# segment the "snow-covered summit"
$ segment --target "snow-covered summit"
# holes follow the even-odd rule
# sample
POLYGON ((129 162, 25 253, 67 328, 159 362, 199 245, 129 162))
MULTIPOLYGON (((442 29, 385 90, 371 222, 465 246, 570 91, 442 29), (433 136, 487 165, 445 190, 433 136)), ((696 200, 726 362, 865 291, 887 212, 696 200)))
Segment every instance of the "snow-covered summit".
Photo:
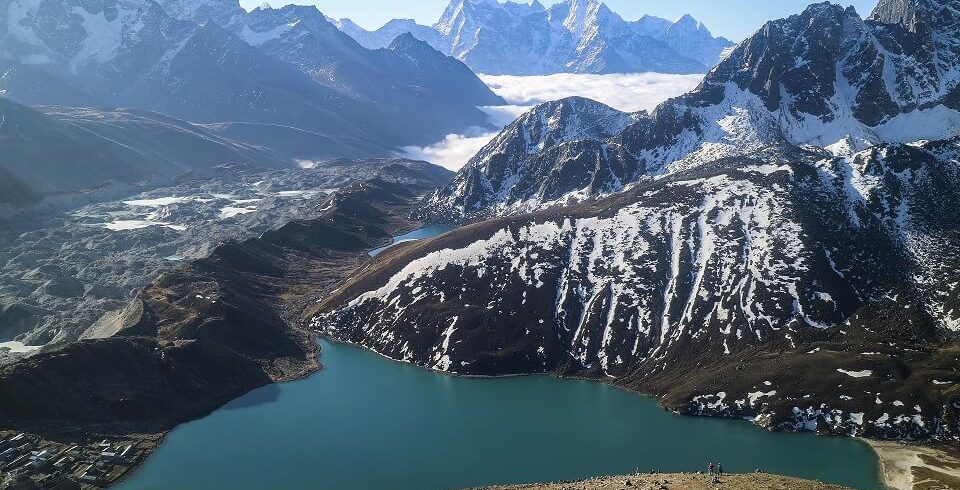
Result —
POLYGON ((385 47, 400 33, 409 32, 440 50, 463 61, 476 71, 491 74, 539 74, 569 72, 586 73, 612 73, 653 71, 671 73, 703 73, 716 64, 724 50, 733 45, 729 40, 714 37, 698 22, 687 16, 675 22, 648 16, 634 22, 627 22, 599 0, 567 0, 547 7, 536 1, 529 4, 491 0, 454 0, 446 8, 437 23, 430 28, 411 21, 392 21, 376 31, 366 31, 345 19, 337 25, 367 48, 385 47))
POLYGON ((496 138, 456 177, 459 184, 435 194, 426 209, 453 217, 516 212, 556 201, 523 189, 509 190, 472 185, 480 174, 488 182, 510 182, 513 175, 524 174, 537 181, 560 180, 571 184, 560 197, 586 197, 600 190, 619 189, 639 179, 653 178, 696 167, 724 158, 795 147, 844 156, 881 144, 950 139, 960 134, 960 37, 960 16, 950 15, 956 1, 941 3, 930 0, 886 0, 867 21, 854 10, 827 3, 814 4, 800 14, 767 23, 757 33, 734 49, 693 92, 666 102, 649 114, 634 114, 635 122, 606 139, 584 133, 576 140, 619 150, 598 153, 598 160, 589 164, 592 173, 608 179, 607 185, 597 185, 596 179, 565 179, 556 177, 556 172, 575 172, 569 162, 584 161, 555 144, 535 152, 505 155, 496 161, 510 161, 508 168, 478 163, 485 157, 511 146, 496 138), (627 178, 606 168, 635 168, 639 172, 627 178), (547 154, 557 165, 543 167, 547 154))
POLYGON ((197 122, 237 122, 303 129, 323 139, 349 135, 351 156, 373 150, 383 155, 393 146, 427 143, 464 128, 487 123, 487 116, 476 107, 502 103, 466 65, 431 49, 401 53, 391 49, 367 50, 331 24, 315 6, 260 7, 248 12, 235 0, 106 0, 95 2, 79 0, 12 0, 0 12, 0 93, 26 104, 131 107, 156 111, 197 122))

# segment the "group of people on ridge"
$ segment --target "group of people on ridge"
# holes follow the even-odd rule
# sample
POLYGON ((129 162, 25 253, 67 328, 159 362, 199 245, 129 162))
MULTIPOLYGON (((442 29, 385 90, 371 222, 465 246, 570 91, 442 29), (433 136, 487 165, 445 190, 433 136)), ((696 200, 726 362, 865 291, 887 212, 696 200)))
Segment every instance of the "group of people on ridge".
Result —
POLYGON ((710 462, 707 467, 708 475, 713 476, 714 483, 718 483, 720 478, 723 474, 723 468, 720 463, 716 463, 710 462))

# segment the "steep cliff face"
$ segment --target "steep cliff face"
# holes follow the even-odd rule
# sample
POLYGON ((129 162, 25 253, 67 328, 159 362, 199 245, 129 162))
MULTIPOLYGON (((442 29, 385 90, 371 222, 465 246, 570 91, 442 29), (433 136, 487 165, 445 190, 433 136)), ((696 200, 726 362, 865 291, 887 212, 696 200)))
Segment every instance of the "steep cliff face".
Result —
POLYGON ((812 147, 847 156, 879 144, 951 139, 959 133, 958 78, 955 68, 960 42, 952 2, 915 2, 905 11, 898 2, 881 2, 875 14, 865 22, 855 11, 827 3, 812 5, 799 15, 770 22, 731 52, 693 92, 665 102, 651 113, 632 114, 635 121, 624 128, 612 123, 608 132, 614 136, 598 138, 596 131, 570 136, 565 140, 527 152, 514 152, 507 156, 512 165, 502 168, 486 164, 505 145, 503 138, 521 137, 525 132, 508 129, 479 153, 457 176, 457 184, 434 193, 427 205, 430 213, 458 220, 527 210, 551 203, 557 194, 579 199, 649 178, 659 177, 712 162, 720 158, 741 156, 772 148, 783 154, 795 146, 812 147), (562 169, 540 167, 538 163, 544 155, 574 140, 586 140, 623 149, 601 157, 590 174, 597 179, 558 178, 549 174, 562 169), (571 184, 548 198, 531 193, 468 185, 481 173, 490 182, 506 182, 516 173, 535 174, 534 181, 561 180, 571 184), (606 172, 605 168, 638 168, 638 172, 627 176, 606 172))
POLYGON ((882 145, 846 158, 806 152, 725 159, 589 203, 473 224, 435 241, 409 247, 402 255, 375 265, 337 291, 314 324, 333 337, 371 348, 389 357, 440 370, 468 374, 552 372, 603 377, 663 396, 671 407, 695 413, 753 416, 780 428, 808 428, 881 437, 957 437, 958 431, 951 387, 958 381, 947 367, 955 359, 941 343, 953 341, 960 317, 952 306, 957 282, 957 200, 960 171, 956 165, 957 140, 913 145, 882 145))

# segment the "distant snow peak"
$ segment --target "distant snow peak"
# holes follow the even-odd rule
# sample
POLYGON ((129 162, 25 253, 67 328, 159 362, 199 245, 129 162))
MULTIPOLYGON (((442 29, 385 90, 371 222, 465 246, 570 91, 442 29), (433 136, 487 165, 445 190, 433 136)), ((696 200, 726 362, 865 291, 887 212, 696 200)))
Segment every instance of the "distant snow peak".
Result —
POLYGON ((410 21, 392 21, 373 32, 366 31, 345 19, 337 25, 364 46, 372 48, 384 47, 399 34, 409 32, 440 50, 463 61, 477 72, 489 74, 536 75, 559 73, 704 73, 718 62, 724 50, 733 45, 729 40, 714 37, 698 22, 687 16, 677 23, 648 16, 634 22, 627 22, 598 0, 565 0, 545 8, 539 1, 530 4, 490 0, 454 0, 447 6, 438 22, 429 28, 410 21))

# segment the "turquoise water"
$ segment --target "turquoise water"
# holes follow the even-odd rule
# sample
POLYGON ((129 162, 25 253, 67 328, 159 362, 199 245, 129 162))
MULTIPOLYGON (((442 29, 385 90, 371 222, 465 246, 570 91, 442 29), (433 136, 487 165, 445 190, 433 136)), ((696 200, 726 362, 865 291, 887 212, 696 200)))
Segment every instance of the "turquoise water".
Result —
POLYGON ((248 489, 413 490, 452 489, 488 484, 568 479, 636 471, 697 471, 711 461, 720 461, 728 472, 764 471, 834 482, 864 489, 880 489, 876 458, 866 446, 852 439, 771 433, 742 421, 684 417, 665 412, 651 400, 595 382, 539 376, 490 379, 452 377, 390 361, 364 350, 322 341, 324 369, 306 380, 258 389, 206 417, 176 428, 144 466, 119 489, 248 489))
POLYGON ((369 253, 370 256, 376 256, 394 245, 404 242, 425 239, 435 237, 454 229, 454 226, 440 225, 428 225, 406 234, 395 237, 390 245, 372 250, 369 253))

